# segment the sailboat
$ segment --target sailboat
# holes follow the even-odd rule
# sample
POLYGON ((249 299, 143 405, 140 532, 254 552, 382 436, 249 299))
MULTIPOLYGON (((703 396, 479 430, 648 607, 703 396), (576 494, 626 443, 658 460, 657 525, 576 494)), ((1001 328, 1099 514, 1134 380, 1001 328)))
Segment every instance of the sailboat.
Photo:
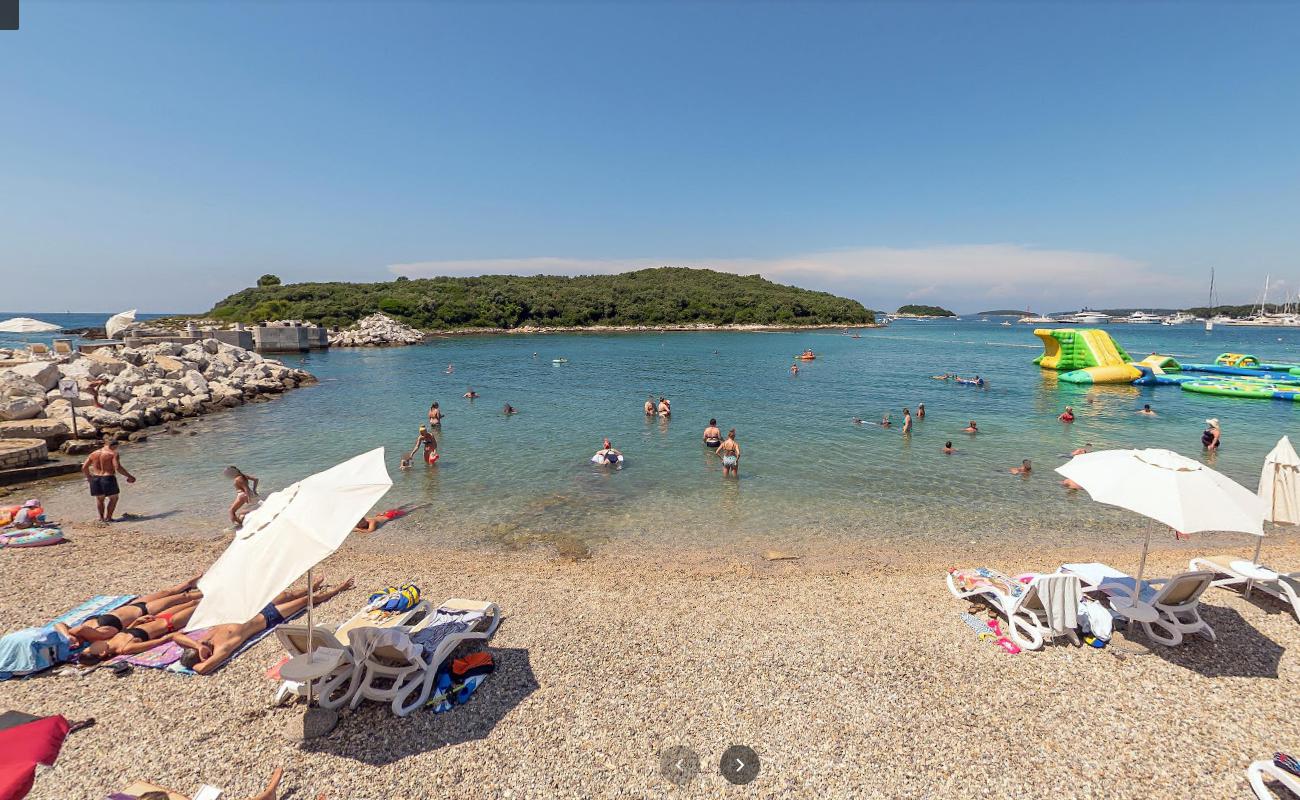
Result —
POLYGON ((1209 305, 1207 312, 1207 318, 1205 324, 1205 330, 1209 332, 1213 331, 1214 325, 1214 270, 1212 267, 1208 301, 1209 305))

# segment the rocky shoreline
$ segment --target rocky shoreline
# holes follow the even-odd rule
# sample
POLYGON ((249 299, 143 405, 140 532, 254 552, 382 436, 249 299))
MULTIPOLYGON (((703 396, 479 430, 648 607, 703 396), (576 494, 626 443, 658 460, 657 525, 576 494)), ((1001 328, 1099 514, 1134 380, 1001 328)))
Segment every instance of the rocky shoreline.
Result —
MULTIPOLYGON (((160 343, 138 348, 110 346, 87 353, 75 352, 48 360, 15 361, 15 351, 0 350, 0 438, 37 438, 55 446, 73 436, 74 420, 77 437, 84 439, 115 433, 130 434, 145 428, 262 400, 316 381, 312 374, 213 338, 190 344, 160 343), (59 384, 62 379, 76 380, 79 391, 74 412, 72 402, 60 393, 59 384)), ((68 443, 64 452, 75 452, 87 445, 68 443)))
POLYGON ((398 346, 422 343, 426 338, 426 334, 381 313, 375 313, 361 319, 350 328, 333 332, 329 336, 330 347, 361 347, 398 346))

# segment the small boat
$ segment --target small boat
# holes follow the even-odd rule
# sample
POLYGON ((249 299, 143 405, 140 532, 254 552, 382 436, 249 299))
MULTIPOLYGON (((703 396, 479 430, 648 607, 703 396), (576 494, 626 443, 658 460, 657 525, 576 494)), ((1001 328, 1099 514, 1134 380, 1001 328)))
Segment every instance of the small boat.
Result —
POLYGON ((1012 323, 1008 321, 1004 321, 999 324, 1002 326, 1011 327, 1012 323))
POLYGON ((816 356, 812 350, 808 349, 801 354, 795 357, 799 360, 808 361, 815 360, 816 356))
POLYGON ((563 364, 568 363, 568 358, 556 358, 552 360, 552 364, 563 364))

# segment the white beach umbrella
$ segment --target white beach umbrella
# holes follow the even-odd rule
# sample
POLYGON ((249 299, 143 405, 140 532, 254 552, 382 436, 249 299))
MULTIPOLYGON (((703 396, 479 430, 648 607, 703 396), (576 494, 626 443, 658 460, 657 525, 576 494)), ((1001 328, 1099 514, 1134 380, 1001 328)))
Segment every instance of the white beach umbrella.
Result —
POLYGON ((1283 436, 1265 459, 1257 492, 1266 509, 1266 519, 1277 523, 1300 524, 1300 458, 1287 437, 1283 436))
MULTIPOLYGON (((1183 533, 1207 531, 1236 531, 1262 536, 1266 507, 1256 494, 1200 462, 1164 449, 1098 451, 1078 456, 1055 470, 1080 486, 1096 501, 1130 510, 1159 521, 1183 533)), ((1148 529, 1134 589, 1134 600, 1141 584, 1150 541, 1148 529)))
POLYGON ((115 338, 118 333, 124 330, 134 323, 137 312, 136 308, 110 316, 105 324, 105 330, 108 338, 115 338))
POLYGON ((393 485, 385 467, 383 448, 377 448, 298 482, 267 497, 259 507, 247 515, 230 545, 197 584, 204 596, 187 625, 187 631, 219 624, 247 622, 290 584, 340 547, 355 525, 393 485))
MULTIPOLYGON (((1265 507, 1265 518, 1275 523, 1292 524, 1300 523, 1300 458, 1287 437, 1283 436, 1265 458, 1258 489, 1258 495, 1265 507)), ((1256 544, 1253 562, 1259 564, 1262 545, 1262 537, 1256 544)))
POLYGON ((61 326, 26 317, 15 317, 0 322, 0 332, 25 334, 38 333, 47 333, 62 330, 61 326))

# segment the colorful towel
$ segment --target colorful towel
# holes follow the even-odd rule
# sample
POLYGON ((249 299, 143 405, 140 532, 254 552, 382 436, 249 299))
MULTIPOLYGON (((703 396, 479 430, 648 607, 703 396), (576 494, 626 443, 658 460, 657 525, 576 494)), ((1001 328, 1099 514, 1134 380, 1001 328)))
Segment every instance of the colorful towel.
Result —
POLYGON ((957 586, 966 591, 975 591, 983 589, 991 589, 999 594, 1017 597, 1025 591, 1025 585, 1018 581, 997 571, 983 567, 973 569, 963 569, 955 570, 951 573, 957 586))
MULTIPOLYGON (((180 659, 184 653, 184 648, 174 642, 167 642, 144 652, 134 655, 114 657, 109 663, 124 661, 138 667, 160 669, 179 674, 196 675, 197 673, 180 663, 180 659)), ((239 656, 273 631, 273 628, 267 628, 252 637, 242 645, 227 659, 225 664, 239 656)), ((205 628, 187 632, 188 636, 198 642, 204 641, 211 636, 211 628, 205 628)), ((286 622, 296 618, 305 612, 300 612, 288 618, 286 622)))
POLYGON ((485 651, 479 651, 440 667, 436 676, 434 692, 426 703, 426 707, 432 707, 435 713, 442 713, 465 703, 469 700, 489 674, 495 670, 495 664, 491 654, 485 651))
POLYGON ((103 595, 98 595, 89 599, 41 627, 48 629, 52 629, 56 623, 63 623, 71 627, 82 623, 94 616, 113 610, 135 599, 136 595, 121 595, 117 596, 103 595))

